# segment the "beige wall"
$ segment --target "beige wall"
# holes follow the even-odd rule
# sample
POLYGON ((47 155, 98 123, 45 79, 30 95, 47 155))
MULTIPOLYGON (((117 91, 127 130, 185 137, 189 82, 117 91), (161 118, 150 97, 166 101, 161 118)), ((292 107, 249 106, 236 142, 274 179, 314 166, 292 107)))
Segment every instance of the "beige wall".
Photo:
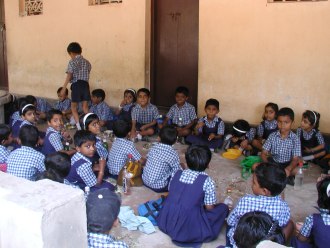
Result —
POLYGON ((321 122, 320 127, 322 131, 330 133, 329 99, 330 95, 330 13, 330 2, 296 3, 283 3, 267 4, 267 0, 201 0, 200 5, 199 95, 199 113, 203 113, 203 105, 206 99, 212 97, 219 98, 221 105, 221 115, 224 119, 233 121, 238 118, 245 118, 252 123, 260 122, 264 106, 267 102, 272 101, 278 103, 280 107, 290 106, 294 109, 296 116, 296 125, 300 123, 301 115, 306 108, 321 112, 321 122))
POLYGON ((145 64, 145 0, 127 0, 120 4, 113 4, 98 6, 88 6, 88 0, 44 0, 44 14, 37 16, 19 17, 18 1, 5 0, 7 32, 9 88, 11 92, 23 94, 32 94, 56 99, 56 89, 64 83, 65 73, 69 57, 66 51, 67 45, 72 41, 78 41, 83 49, 83 56, 91 62, 92 68, 90 83, 92 88, 100 87, 106 90, 107 96, 107 102, 112 105, 118 105, 123 94, 124 89, 130 87, 138 88, 144 86, 145 78, 144 70, 145 64))
MULTIPOLYGON (((203 106, 207 98, 214 97, 219 99, 221 104, 221 117, 226 120, 233 121, 238 118, 244 118, 255 124, 260 121, 264 105, 271 100, 278 103, 280 107, 291 106, 296 112, 296 124, 299 124, 301 113, 306 109, 312 109, 321 112, 321 130, 330 133, 330 115, 327 107, 330 89, 330 27, 330 1, 307 3, 285 3, 267 4, 267 0, 200 0, 199 74, 199 115, 203 115, 203 106)), ((66 52, 66 45, 72 41, 79 41, 83 48, 83 55, 90 60, 93 66, 90 83, 92 88, 101 87, 107 91, 107 102, 112 105, 117 105, 124 89, 128 87, 140 88, 149 82, 148 38, 150 28, 145 24, 149 21, 150 0, 124 0, 122 4, 114 4, 99 6, 87 6, 88 0, 44 0, 44 14, 39 16, 18 17, 18 1, 5 0, 7 32, 9 83, 10 92, 49 97, 56 97, 55 91, 63 82, 66 68, 69 58, 66 52)))

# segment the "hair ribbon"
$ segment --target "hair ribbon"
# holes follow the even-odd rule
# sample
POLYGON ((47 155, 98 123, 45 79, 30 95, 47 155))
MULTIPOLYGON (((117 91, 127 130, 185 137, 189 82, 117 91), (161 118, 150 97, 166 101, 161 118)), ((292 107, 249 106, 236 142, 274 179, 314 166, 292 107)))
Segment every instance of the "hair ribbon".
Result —
POLYGON ((310 111, 314 114, 315 120, 313 125, 315 125, 317 121, 317 116, 315 112, 314 111, 310 111))
POLYGON ((233 129, 241 133, 245 133, 244 134, 248 132, 246 131, 244 131, 239 129, 234 126, 233 125, 233 129))
POLYGON ((22 108, 21 112, 23 113, 26 108, 30 106, 35 106, 32 104, 27 104, 22 108))
POLYGON ((93 113, 88 113, 84 116, 83 120, 83 124, 85 131, 86 129, 86 124, 85 123, 87 119, 89 116, 95 114, 93 113))

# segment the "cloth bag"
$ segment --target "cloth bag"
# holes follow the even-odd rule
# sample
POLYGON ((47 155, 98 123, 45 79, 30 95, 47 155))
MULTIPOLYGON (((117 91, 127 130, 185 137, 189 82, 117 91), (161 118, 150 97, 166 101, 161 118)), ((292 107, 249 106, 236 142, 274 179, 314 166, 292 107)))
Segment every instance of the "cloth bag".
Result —
MULTIPOLYGON (((130 186, 133 187, 143 186, 142 175, 142 168, 141 164, 137 161, 133 161, 133 163, 128 164, 127 167, 127 173, 130 173, 131 177, 130 178, 130 186)), ((118 176, 117 183, 120 186, 124 185, 123 184, 122 180, 123 178, 124 166, 120 171, 118 176)))

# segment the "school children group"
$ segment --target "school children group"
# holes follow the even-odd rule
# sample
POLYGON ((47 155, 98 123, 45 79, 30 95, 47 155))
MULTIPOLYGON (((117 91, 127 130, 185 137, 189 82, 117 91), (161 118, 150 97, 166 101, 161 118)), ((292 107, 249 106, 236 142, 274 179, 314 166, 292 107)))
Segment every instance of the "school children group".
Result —
MULTIPOLYGON (((301 125, 296 134, 292 130, 294 111, 289 108, 278 109, 277 104, 269 103, 265 106, 263 120, 255 131, 246 120, 240 119, 234 122, 232 132, 225 137, 225 124, 219 116, 219 101, 215 99, 207 100, 205 106, 206 115, 198 120, 194 106, 188 103, 189 91, 184 85, 175 90, 175 103, 161 121, 157 107, 150 103, 150 91, 144 87, 138 90, 128 89, 124 91, 124 98, 117 111, 113 112, 105 102, 105 92, 101 89, 94 90, 90 98, 88 82, 91 64, 81 56, 81 46, 74 42, 69 44, 67 51, 71 58, 68 67, 65 83, 57 92, 59 100, 53 109, 43 100, 30 96, 19 99, 19 109, 12 115, 9 125, 0 125, 0 163, 7 165, 7 173, 33 181, 46 178, 82 189, 88 186, 91 190, 86 203, 87 209, 88 247, 128 247, 124 242, 115 240, 109 233, 111 228, 117 224, 120 202, 114 191, 115 187, 103 178, 109 177, 117 178, 127 160, 128 153, 143 165, 142 179, 145 186, 156 192, 169 192, 157 219, 159 229, 170 236, 174 244, 179 246, 196 247, 217 238, 225 222, 227 223, 227 247, 256 247, 262 240, 270 240, 277 243, 284 244, 288 242, 294 232, 294 224, 290 217, 290 207, 280 196, 287 184, 293 185, 298 164, 304 159, 318 163, 326 154, 324 140, 318 128, 321 115, 315 111, 308 110, 303 113, 301 125), (239 148, 245 155, 261 153, 262 163, 255 164, 252 185, 253 195, 242 196, 233 210, 229 211, 228 206, 217 201, 215 181, 206 173, 213 151, 217 152, 222 146, 226 148, 239 148), (142 157, 136 148, 134 142, 135 138, 142 139, 157 133, 160 141, 150 149, 146 158, 142 157), (98 136, 102 129, 111 129, 116 137, 110 150, 106 149, 98 136), (173 145, 177 140, 189 146, 185 154, 186 165, 180 164, 179 156, 173 145), (71 122, 75 123, 78 130, 74 135, 73 140, 63 126, 64 120, 69 120, 72 114, 71 122), (37 118, 44 119, 49 123, 46 133, 39 132, 36 126, 37 118), (71 101, 68 97, 67 83, 71 83, 71 101), (74 149, 66 149, 67 143, 74 143, 74 149), (6 147, 11 144, 15 149, 9 153, 6 147)), ((330 178, 326 177, 317 182, 319 214, 308 216, 303 226, 296 229, 296 235, 292 240, 293 247, 326 247, 330 240, 330 185, 330 178)), ((330 164, 326 164, 322 169, 327 172, 330 164)))

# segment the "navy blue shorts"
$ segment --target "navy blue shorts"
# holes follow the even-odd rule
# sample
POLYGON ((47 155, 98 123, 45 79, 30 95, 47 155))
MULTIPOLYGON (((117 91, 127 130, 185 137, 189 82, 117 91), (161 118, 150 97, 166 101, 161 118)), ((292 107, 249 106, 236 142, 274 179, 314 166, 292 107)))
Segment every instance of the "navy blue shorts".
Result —
POLYGON ((76 82, 71 84, 71 88, 70 86, 71 92, 71 101, 74 102, 90 101, 91 99, 90 94, 89 83, 85 81, 81 80, 79 80, 76 82))

